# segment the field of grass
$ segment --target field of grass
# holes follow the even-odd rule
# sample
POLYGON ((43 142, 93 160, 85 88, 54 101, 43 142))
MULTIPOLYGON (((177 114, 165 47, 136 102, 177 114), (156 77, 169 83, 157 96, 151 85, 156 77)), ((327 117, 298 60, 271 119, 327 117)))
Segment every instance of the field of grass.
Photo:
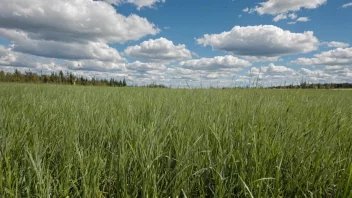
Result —
POLYGON ((352 197, 352 91, 306 90, 286 90, 282 91, 258 89, 230 90, 222 90, 210 89, 206 90, 86 87, 43 85, 0 84, 0 197, 213 197, 352 197))

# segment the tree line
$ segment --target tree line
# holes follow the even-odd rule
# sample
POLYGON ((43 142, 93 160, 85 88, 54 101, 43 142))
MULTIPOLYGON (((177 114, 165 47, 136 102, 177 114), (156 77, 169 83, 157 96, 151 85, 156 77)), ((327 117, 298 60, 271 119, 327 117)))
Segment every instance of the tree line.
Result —
POLYGON ((326 83, 322 84, 316 83, 311 83, 303 82, 298 85, 277 86, 271 87, 269 88, 276 89, 352 89, 352 84, 350 83, 326 83))
POLYGON ((13 73, 9 72, 0 71, 0 82, 7 82, 30 83, 44 83, 61 84, 72 85, 95 86, 101 86, 122 87, 126 87, 127 85, 125 78, 119 80, 115 80, 114 78, 108 79, 110 80, 104 79, 99 79, 93 78, 89 79, 82 76, 77 76, 72 73, 67 72, 65 75, 63 71, 61 71, 58 73, 53 72, 49 75, 45 74, 38 74, 34 72, 28 71, 22 73, 16 69, 13 73))

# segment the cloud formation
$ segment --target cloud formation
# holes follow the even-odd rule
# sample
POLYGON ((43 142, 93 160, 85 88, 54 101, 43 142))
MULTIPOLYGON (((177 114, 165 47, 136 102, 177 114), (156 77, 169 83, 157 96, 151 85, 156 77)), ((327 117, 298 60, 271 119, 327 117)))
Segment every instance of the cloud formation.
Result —
POLYGON ((117 13, 115 9, 110 5, 100 1, 82 0, 72 0, 68 1, 64 0, 51 1, 43 0, 34 0, 30 1, 22 0, 3 0, 2 4, 7 6, 0 6, 0 27, 7 29, 17 30, 21 32, 27 33, 28 37, 34 40, 45 40, 61 42, 70 42, 85 43, 88 41, 94 42, 117 43, 123 43, 130 40, 137 40, 147 35, 156 35, 160 30, 155 25, 151 23, 145 18, 140 17, 136 15, 131 15, 127 17, 117 13))
POLYGON ((328 47, 333 48, 346 48, 350 46, 348 45, 350 44, 341 42, 333 41, 331 42, 326 42, 322 44, 326 44, 328 47))
POLYGON ((260 68, 256 67, 251 68, 249 72, 249 76, 262 78, 266 78, 276 76, 294 76, 296 73, 296 71, 290 68, 283 66, 277 66, 272 63, 270 63, 269 66, 259 67, 260 68))
POLYGON ((248 67, 252 65, 249 61, 243 60, 233 56, 229 55, 227 56, 217 56, 213 58, 206 58, 196 59, 185 61, 180 62, 180 65, 185 68, 197 70, 223 70, 240 71, 244 69, 246 67, 248 67))
POLYGON ((295 21, 300 22, 307 22, 311 20, 307 17, 300 17, 295 21))
POLYGON ((284 0, 266 0, 268 1, 259 3, 259 6, 255 6, 257 7, 251 9, 250 12, 256 12, 261 15, 266 14, 276 15, 284 13, 287 13, 291 11, 293 12, 298 11, 304 8, 305 9, 314 9, 319 7, 327 2, 327 0, 308 0, 310 1, 304 0, 288 0, 290 1, 284 0))
POLYGON ((348 3, 347 3, 342 6, 344 8, 351 7, 352 6, 352 2, 348 3))
POLYGON ((125 48, 125 54, 133 58, 136 58, 144 60, 148 62, 160 62, 167 63, 175 61, 180 61, 192 58, 191 52, 187 49, 185 45, 182 44, 176 45, 171 41, 163 37, 154 40, 152 39, 143 42, 139 45, 132 46, 125 48))
POLYGON ((26 32, 19 31, 15 30, 11 30, 0 28, 0 35, 1 35, 9 40, 13 43, 12 48, 13 51, 21 52, 44 57, 64 59, 95 59, 105 61, 124 61, 124 58, 122 58, 117 50, 108 46, 106 43, 98 42, 94 42, 88 41, 85 43, 63 42, 51 40, 39 40, 31 39, 26 32))
POLYGON ((298 58, 298 59, 294 61, 294 63, 304 65, 323 65, 327 66, 342 65, 352 65, 352 48, 338 48, 336 49, 324 52, 314 55, 314 58, 298 58))
POLYGON ((112 70, 123 69, 125 60, 116 49, 109 46, 110 43, 123 43, 133 40, 138 40, 147 35, 155 35, 159 33, 160 29, 146 19, 133 14, 127 17, 118 13, 113 6, 103 1, 81 0, 58 0, 54 1, 40 0, 34 0, 30 1, 22 0, 3 0, 2 4, 7 6, 0 6, 0 37, 10 41, 12 51, 24 53, 42 57, 62 59, 64 64, 70 69, 93 70, 112 70))
POLYGON ((133 70, 139 72, 144 72, 156 70, 163 70, 167 69, 165 65, 164 64, 156 63, 145 63, 138 61, 136 61, 132 63, 128 63, 126 67, 128 68, 126 69, 133 70))
POLYGON ((127 70, 124 63, 112 62, 107 62, 96 60, 80 60, 78 61, 63 61, 62 66, 63 66, 68 69, 72 70, 76 70, 95 71, 108 71, 112 72, 123 71, 127 70))
POLYGON ((11 49, 8 49, 1 45, 0 46, 0 66, 7 66, 22 67, 35 68, 36 66, 36 64, 33 58, 29 56, 24 54, 11 51, 11 49))
MULTIPOLYGON (((326 0, 308 0, 310 1, 304 0, 267 0, 267 1, 259 3, 260 4, 251 9, 247 8, 243 10, 244 12, 253 13, 257 13, 260 15, 268 14, 270 15, 274 15, 273 21, 277 22, 284 19, 288 19, 289 18, 293 20, 297 18, 298 16, 294 13, 301 10, 302 9, 315 9, 323 5, 328 1, 326 0)), ((306 17, 302 17, 297 20, 293 22, 289 22, 288 24, 295 24, 298 22, 306 22, 311 21, 306 17)))
POLYGON ((270 25, 260 25, 258 26, 249 26, 243 27, 239 26, 235 26, 232 30, 218 34, 206 34, 201 38, 197 39, 198 44, 205 46, 210 46, 214 49, 224 51, 235 55, 246 56, 269 57, 276 57, 293 54, 307 53, 317 49, 319 42, 317 38, 315 37, 313 32, 309 31, 301 33, 293 33, 287 30, 284 30, 278 27, 270 25))
POLYGON ((111 4, 115 4, 118 5, 124 3, 128 3, 133 4, 138 7, 136 8, 139 10, 144 7, 149 7, 149 8, 153 7, 156 3, 164 3, 167 1, 165 0, 103 0, 106 2, 111 4))
POLYGON ((136 40, 149 34, 154 35, 159 32, 155 25, 136 15, 125 16, 118 14, 112 6, 100 1, 82 0, 77 0, 67 1, 61 0, 55 1, 35 0, 31 1, 17 0, 4 0, 6 5, 0 7, 0 37, 10 40, 13 44, 12 50, 39 56, 63 59, 95 59, 101 61, 119 62, 124 60, 117 51, 116 49, 109 47, 107 43, 114 42, 118 42, 122 43, 131 40, 136 40))
POLYGON ((242 81, 253 82, 257 85, 262 86, 276 86, 280 85, 301 84, 302 80, 308 83, 329 83, 333 82, 340 83, 351 82, 352 72, 349 68, 338 66, 328 66, 323 69, 316 69, 314 70, 305 68, 301 68, 296 70, 283 66, 276 66, 273 64, 269 64, 269 66, 259 67, 252 67, 248 73, 248 76, 241 76, 238 80, 242 81))

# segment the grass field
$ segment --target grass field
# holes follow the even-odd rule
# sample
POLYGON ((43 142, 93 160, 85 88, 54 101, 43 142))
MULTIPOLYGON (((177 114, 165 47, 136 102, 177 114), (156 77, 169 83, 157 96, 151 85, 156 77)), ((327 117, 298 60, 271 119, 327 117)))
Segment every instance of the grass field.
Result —
POLYGON ((306 90, 286 90, 282 91, 258 89, 230 90, 208 89, 204 90, 130 88, 79 87, 69 86, 5 84, 0 84, 0 197, 213 197, 352 197, 352 91, 306 90))

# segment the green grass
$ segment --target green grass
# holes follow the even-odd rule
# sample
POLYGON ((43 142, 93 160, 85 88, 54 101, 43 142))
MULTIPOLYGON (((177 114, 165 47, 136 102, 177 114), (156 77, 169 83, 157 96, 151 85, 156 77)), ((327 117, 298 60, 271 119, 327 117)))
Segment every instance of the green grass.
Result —
POLYGON ((0 197, 213 197, 352 197, 352 91, 306 90, 264 90, 260 89, 242 90, 192 90, 170 89, 85 87, 45 85, 0 84, 0 197))

